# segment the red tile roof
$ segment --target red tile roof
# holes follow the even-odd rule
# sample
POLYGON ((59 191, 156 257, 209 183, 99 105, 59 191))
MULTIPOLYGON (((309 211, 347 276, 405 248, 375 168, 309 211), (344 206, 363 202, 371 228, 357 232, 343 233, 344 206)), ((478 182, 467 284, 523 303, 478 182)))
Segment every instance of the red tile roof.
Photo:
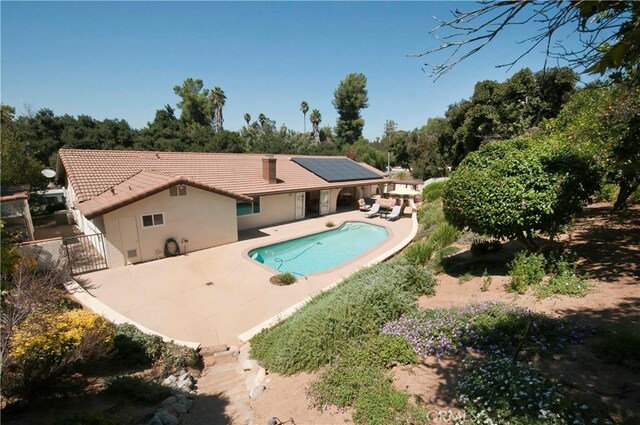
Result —
POLYGON ((235 198, 247 200, 251 196, 372 184, 376 182, 386 182, 381 171, 362 163, 362 165, 380 175, 381 180, 369 180, 329 183, 289 159, 291 155, 275 155, 278 184, 270 184, 262 178, 262 164, 263 154, 196 153, 170 152, 86 150, 62 149, 58 152, 58 176, 63 177, 66 172, 77 198, 77 206, 88 218, 111 211, 176 184, 186 184, 235 198))

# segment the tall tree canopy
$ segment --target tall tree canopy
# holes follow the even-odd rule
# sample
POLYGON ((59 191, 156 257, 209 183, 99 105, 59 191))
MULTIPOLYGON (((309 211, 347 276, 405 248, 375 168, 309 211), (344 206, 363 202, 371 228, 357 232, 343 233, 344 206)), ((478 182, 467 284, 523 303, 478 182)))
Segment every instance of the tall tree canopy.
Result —
POLYGON ((437 79, 448 72, 459 63, 480 51, 509 28, 525 24, 537 25, 537 32, 518 41, 525 49, 511 61, 496 66, 501 67, 512 67, 523 57, 539 47, 545 48, 548 58, 566 61, 573 67, 587 72, 603 74, 607 71, 636 66, 640 58, 640 2, 628 0, 583 0, 562 2, 541 0, 519 1, 505 1, 480 1, 478 6, 472 10, 452 10, 453 18, 446 20, 436 19, 440 24, 431 31, 439 42, 438 47, 416 55, 436 58, 436 63, 426 63, 430 77, 437 79), (568 36, 577 39, 578 48, 571 50, 566 49, 568 36))
POLYGON ((200 79, 187 78, 181 86, 175 85, 174 90, 175 94, 179 96, 182 100, 177 105, 181 112, 181 119, 187 123, 196 123, 205 126, 210 125, 211 100, 209 97, 209 90, 204 88, 204 82, 200 79))
POLYGON ((340 83, 334 92, 334 96, 333 105, 338 113, 338 118, 336 128, 336 134, 342 143, 352 144, 361 138, 365 121, 360 114, 361 109, 368 108, 368 93, 366 87, 367 80, 365 75, 360 73, 350 73, 340 83))
POLYGON ((16 126, 14 120, 15 109, 7 105, 2 105, 0 115, 0 135, 2 142, 0 145, 0 163, 2 164, 1 181, 1 185, 24 184, 30 184, 34 189, 44 186, 45 181, 40 172, 45 167, 25 151, 25 146, 18 141, 16 137, 16 126))

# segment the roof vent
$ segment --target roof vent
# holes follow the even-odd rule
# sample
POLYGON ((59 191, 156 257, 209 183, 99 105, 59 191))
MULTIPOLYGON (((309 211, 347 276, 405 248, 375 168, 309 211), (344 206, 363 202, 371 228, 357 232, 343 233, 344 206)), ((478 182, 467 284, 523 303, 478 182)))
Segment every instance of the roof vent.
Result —
POLYGON ((267 155, 262 158, 262 171, 263 179, 270 184, 274 184, 277 183, 276 170, 276 158, 271 155, 267 155))

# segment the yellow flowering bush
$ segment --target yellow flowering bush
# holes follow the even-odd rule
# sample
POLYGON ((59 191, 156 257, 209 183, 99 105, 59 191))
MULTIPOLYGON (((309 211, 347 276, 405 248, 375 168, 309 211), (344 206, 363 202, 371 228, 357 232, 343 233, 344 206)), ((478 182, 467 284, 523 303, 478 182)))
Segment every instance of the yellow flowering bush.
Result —
POLYGON ((10 354, 14 361, 23 368, 24 377, 27 381, 32 377, 38 376, 44 377, 70 364, 102 357, 110 353, 113 342, 113 325, 100 316, 86 310, 76 309, 62 312, 35 314, 20 324, 13 336, 10 354))

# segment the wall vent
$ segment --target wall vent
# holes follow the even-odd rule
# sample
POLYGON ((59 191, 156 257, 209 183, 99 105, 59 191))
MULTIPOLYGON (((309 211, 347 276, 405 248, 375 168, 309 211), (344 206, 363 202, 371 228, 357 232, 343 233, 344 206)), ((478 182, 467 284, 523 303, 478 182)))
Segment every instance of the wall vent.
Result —
POLYGON ((185 196, 187 193, 187 186, 183 184, 179 185, 178 186, 178 195, 181 196, 185 196))
POLYGON ((169 188, 169 192, 170 196, 178 196, 178 187, 176 186, 172 186, 169 188))
POLYGON ((127 250, 127 258, 134 258, 138 257, 137 250, 138 249, 133 249, 131 250, 127 250))

